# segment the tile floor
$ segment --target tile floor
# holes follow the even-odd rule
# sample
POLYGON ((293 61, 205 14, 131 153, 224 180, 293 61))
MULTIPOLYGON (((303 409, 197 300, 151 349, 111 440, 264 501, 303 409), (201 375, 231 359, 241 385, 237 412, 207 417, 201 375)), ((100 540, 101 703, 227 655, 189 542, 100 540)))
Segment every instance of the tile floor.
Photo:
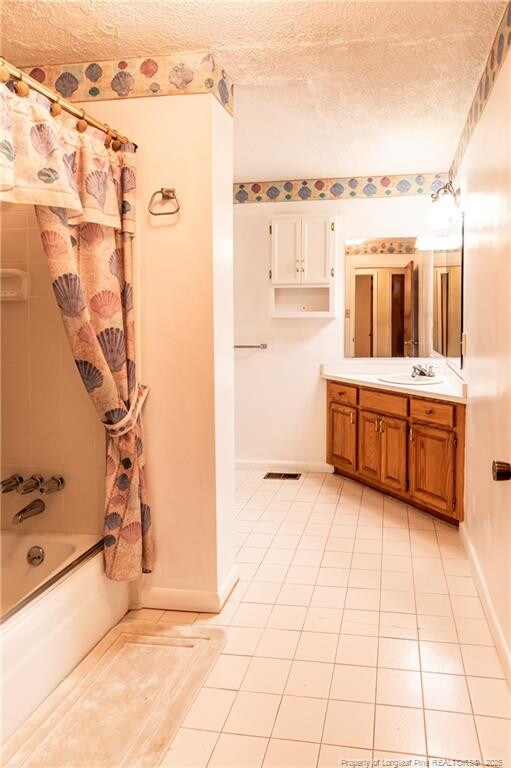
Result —
POLYGON ((240 580, 220 615, 143 611, 162 621, 205 622, 227 628, 227 644, 180 728, 162 764, 168 768, 324 768, 381 765, 433 766, 472 760, 510 768, 511 699, 458 532, 452 527, 402 503, 337 475, 303 474, 300 480, 263 480, 263 472, 237 472, 236 541, 240 580))

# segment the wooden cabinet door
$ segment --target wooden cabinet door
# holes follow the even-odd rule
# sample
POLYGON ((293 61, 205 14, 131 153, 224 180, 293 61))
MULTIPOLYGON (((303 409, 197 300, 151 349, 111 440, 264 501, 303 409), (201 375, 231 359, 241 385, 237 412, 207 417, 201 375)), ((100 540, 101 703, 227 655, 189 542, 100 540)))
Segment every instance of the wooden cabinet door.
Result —
POLYGON ((358 462, 359 474, 375 481, 380 480, 380 434, 378 430, 380 416, 372 412, 360 410, 359 414, 358 437, 358 462))
POLYGON ((448 430, 412 423, 410 429, 409 452, 409 466, 410 496, 419 502, 447 515, 453 516, 454 502, 454 465, 455 457, 454 434, 448 430))
POLYGON ((297 216, 283 216, 271 219, 271 279, 273 284, 292 284, 301 282, 301 218, 297 216))
POLYGON ((348 406, 343 406, 332 403, 330 405, 330 423, 329 427, 330 445, 330 451, 329 462, 341 469, 343 468, 352 472, 356 472, 356 451, 357 439, 356 409, 348 406))
POLYGON ((302 283, 327 284, 331 281, 331 271, 333 264, 333 254, 334 232, 331 228, 334 220, 329 217, 309 216, 302 216, 301 248, 302 246, 301 269, 302 283))
POLYGON ((407 445, 407 424, 406 420, 387 417, 380 417, 381 448, 381 482, 391 489, 402 492, 406 491, 407 445))

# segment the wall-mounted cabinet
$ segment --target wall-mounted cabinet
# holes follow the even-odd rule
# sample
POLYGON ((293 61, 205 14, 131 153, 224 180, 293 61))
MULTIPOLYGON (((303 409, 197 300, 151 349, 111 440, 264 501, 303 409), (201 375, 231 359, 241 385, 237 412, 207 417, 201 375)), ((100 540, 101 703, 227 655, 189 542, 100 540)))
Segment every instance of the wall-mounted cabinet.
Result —
POLYGON ((269 229, 271 245, 270 286, 270 314, 274 317, 335 317, 335 269, 336 223, 334 218, 322 216, 293 216, 283 215, 274 217, 270 221, 269 229))

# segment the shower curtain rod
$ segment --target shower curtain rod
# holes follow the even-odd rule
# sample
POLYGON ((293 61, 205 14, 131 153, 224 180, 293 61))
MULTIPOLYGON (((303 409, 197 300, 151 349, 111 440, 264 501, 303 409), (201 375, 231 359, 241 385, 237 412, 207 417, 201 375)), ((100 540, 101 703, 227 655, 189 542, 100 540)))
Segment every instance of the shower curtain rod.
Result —
MULTIPOLYGON (((133 143, 126 137, 104 123, 96 119, 83 110, 78 108, 52 90, 46 87, 36 80, 21 70, 10 63, 2 57, 0 57, 0 67, 6 70, 8 74, 18 79, 29 87, 45 96, 51 101, 61 106, 63 110, 76 117, 83 120, 88 124, 104 132, 114 140, 116 139, 122 143, 133 143)), ((137 148, 136 144, 133 145, 137 148)))

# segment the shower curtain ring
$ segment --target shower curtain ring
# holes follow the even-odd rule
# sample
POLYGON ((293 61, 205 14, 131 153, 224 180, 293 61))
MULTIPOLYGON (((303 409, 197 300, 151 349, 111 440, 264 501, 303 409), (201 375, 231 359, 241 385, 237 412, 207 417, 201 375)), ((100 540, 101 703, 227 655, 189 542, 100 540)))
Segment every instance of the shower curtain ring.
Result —
POLYGON ((76 126, 78 131, 82 133, 87 129, 88 125, 88 124, 85 118, 85 111, 83 108, 81 111, 81 117, 77 122, 76 126))
POLYGON ((53 117, 57 117, 62 111, 62 106, 60 102, 60 97, 57 96, 55 100, 56 101, 53 101, 50 107, 50 113, 53 117))

